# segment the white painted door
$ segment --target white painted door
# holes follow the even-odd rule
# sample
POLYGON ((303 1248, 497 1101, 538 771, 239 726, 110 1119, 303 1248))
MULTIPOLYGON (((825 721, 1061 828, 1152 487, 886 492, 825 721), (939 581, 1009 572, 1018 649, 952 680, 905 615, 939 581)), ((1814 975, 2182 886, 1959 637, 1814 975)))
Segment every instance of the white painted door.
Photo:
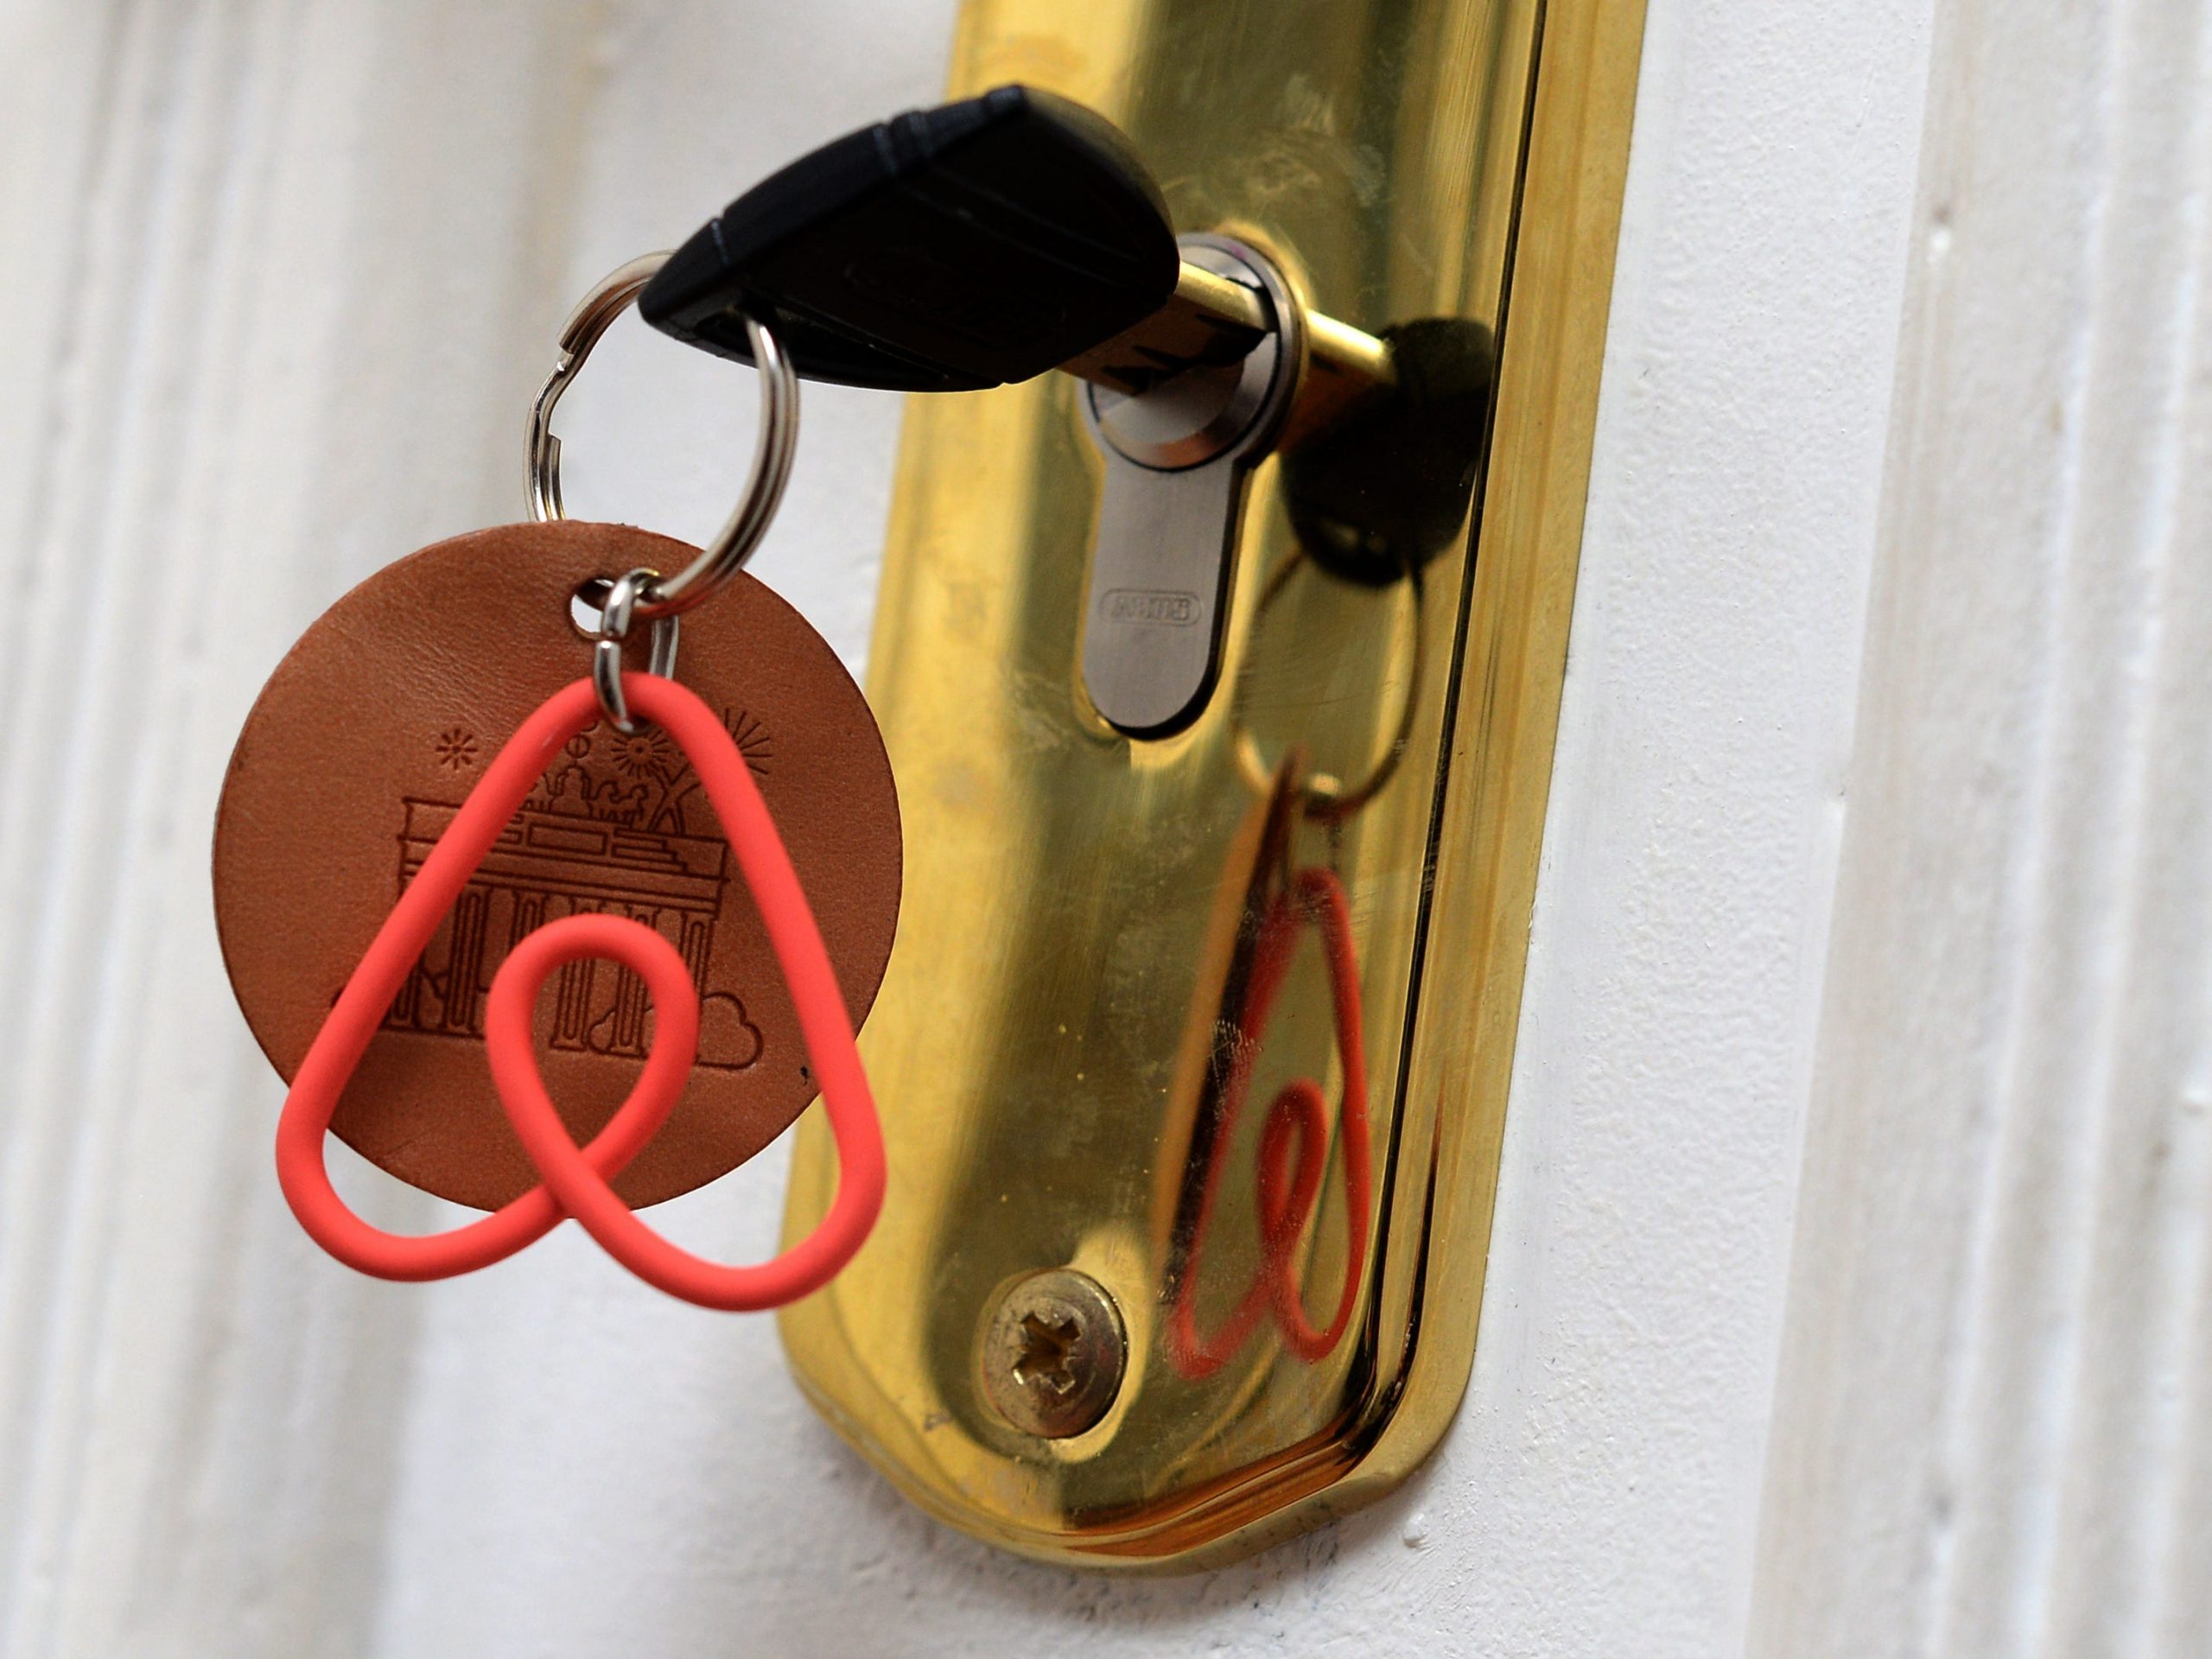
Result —
MULTIPOLYGON (((266 1141, 280 1092, 231 1007, 207 912, 207 831, 227 747, 264 673, 329 598, 405 549, 519 512, 522 412, 572 296, 792 153, 936 90, 952 0, 372 4, 367 0, 7 0, 0 7, 0 535, 9 593, 0 828, 0 1647, 10 1658, 595 1654, 1405 1653, 1477 1656, 2202 1656, 2212 1638, 2212 18, 2189 0, 1652 0, 1594 478, 1479 1359, 1456 1431, 1406 1490, 1354 1519, 1206 1578, 1114 1583, 1001 1558, 910 1512, 798 1400, 767 1321, 704 1316, 650 1295, 560 1239, 480 1281, 411 1289, 346 1275, 297 1236, 270 1179, 266 1141)), ((751 388, 626 325, 565 414, 574 505, 698 535, 719 518, 751 388)), ((889 483, 895 405, 812 388, 797 482, 761 569, 859 665, 889 483)), ((687 1243, 741 1255, 772 1238, 781 1161, 665 1211, 687 1243)), ((429 1219, 350 1166, 372 1214, 429 1219)))

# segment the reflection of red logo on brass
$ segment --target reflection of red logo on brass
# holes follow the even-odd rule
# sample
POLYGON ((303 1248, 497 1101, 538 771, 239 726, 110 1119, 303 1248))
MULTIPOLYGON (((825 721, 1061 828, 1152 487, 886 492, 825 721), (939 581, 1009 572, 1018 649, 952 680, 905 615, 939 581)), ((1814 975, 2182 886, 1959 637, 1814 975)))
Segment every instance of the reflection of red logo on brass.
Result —
MULTIPOLYGON (((684 757, 656 727, 625 735, 602 725, 573 738, 496 841, 391 1007, 385 1029, 482 1040, 486 995, 496 968, 519 940, 546 923, 569 916, 602 913, 637 919, 675 944, 702 992, 698 1065, 739 1071, 761 1055, 762 1034, 734 994, 705 991, 706 975, 728 878, 726 843, 712 825, 689 823, 699 782, 684 757)), ((641 979, 604 959, 582 958, 562 968, 554 999, 553 1049, 643 1060, 648 1052, 651 1007, 641 979)), ((459 811, 455 804, 409 798, 404 801, 397 885, 404 891, 459 811)), ((752 772, 765 776, 770 751, 765 730, 743 717, 727 722, 752 772)), ((474 738, 459 728, 440 734, 435 751, 448 766, 458 753, 474 760, 474 738)))
POLYGON ((1270 1305, 1287 1348, 1305 1363, 1317 1362, 1337 1345, 1348 1325, 1360 1283, 1370 1227, 1370 1165, 1361 1004, 1346 898, 1334 873, 1308 868, 1271 901, 1262 923, 1211 1157, 1205 1173, 1196 1221, 1168 1319, 1168 1356, 1180 1375, 1195 1379, 1213 1373, 1242 1347, 1270 1305), (1203 1251, 1224 1159, 1249 1087, 1253 1068, 1304 924, 1309 920, 1319 926, 1327 962, 1344 1081, 1341 1121, 1348 1230, 1344 1278, 1330 1324, 1317 1330, 1306 1312, 1295 1260, 1300 1241, 1316 1210, 1325 1169, 1329 1128, 1325 1099, 1313 1080, 1296 1077, 1276 1093, 1262 1127, 1255 1165, 1262 1259, 1252 1282, 1219 1328, 1207 1337, 1198 1332, 1196 1310, 1203 1251))

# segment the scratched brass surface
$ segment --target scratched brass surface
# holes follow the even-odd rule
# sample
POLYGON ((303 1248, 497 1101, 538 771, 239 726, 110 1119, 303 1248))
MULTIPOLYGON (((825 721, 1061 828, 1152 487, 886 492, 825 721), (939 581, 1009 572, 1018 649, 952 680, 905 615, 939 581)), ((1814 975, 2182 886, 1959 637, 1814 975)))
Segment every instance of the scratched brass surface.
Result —
MULTIPOLYGON (((1298 563, 1270 462, 1258 475, 1243 537, 1223 687, 1193 728, 1164 742, 1130 742, 1084 705, 1077 661, 1088 543, 1099 477, 1069 376, 909 404, 868 680, 898 775, 907 828, 907 897, 890 969, 861 1042, 887 1123, 891 1192, 874 1238, 836 1283, 781 1315, 799 1381, 835 1426, 917 1503, 959 1527, 1029 1555, 1109 1567, 1179 1567, 1225 1560, 1378 1495, 1427 1455, 1455 1409, 1471 1366, 1581 516, 1643 6, 1498 0, 969 0, 956 47, 953 95, 1021 79, 1098 106, 1129 132, 1163 182, 1179 230, 1224 230, 1266 247, 1320 310, 1369 330, 1421 317, 1472 318, 1497 331, 1497 401, 1473 559, 1466 534, 1427 567, 1422 587, 1357 588, 1298 563), (1260 1044, 1248 1104, 1224 1137, 1220 1081, 1256 918, 1247 912, 1271 772, 1295 750, 1313 772, 1353 780, 1388 750, 1410 696, 1403 753, 1385 785, 1334 832, 1303 820, 1267 866, 1334 868, 1348 893, 1364 1022, 1374 1169, 1370 1246, 1351 1263, 1338 1040, 1321 950, 1308 932, 1260 1044), (980 1328, 1011 1278, 1069 1264, 1105 1285, 1128 1325, 1128 1375, 1104 1419, 1072 1440, 1036 1440, 1006 1426, 979 1387, 980 1328), (1342 1338, 1301 1357, 1270 1311, 1217 1370, 1198 1351, 1262 1266, 1256 1157, 1269 1102, 1294 1077, 1314 1078, 1328 1101, 1329 1158, 1319 1205, 1289 1260, 1313 1325, 1326 1325, 1348 1268, 1359 1289, 1342 1338)), ((810 1113, 796 1149, 786 1232, 810 1226, 835 1182, 830 1137, 810 1113)))

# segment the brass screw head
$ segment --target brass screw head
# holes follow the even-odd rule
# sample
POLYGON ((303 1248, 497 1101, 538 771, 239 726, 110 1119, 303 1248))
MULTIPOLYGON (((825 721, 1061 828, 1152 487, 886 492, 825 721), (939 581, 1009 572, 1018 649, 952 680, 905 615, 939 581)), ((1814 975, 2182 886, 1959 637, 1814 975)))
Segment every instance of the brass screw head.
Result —
POLYGON ((1118 1393, 1126 1367, 1127 1341, 1123 1322, 1113 1299, 1094 1278, 1071 1268, 1032 1273, 1009 1285, 987 1318, 981 1352, 982 1392, 998 1414, 1019 1431, 1046 1440, 1072 1437, 1095 1426, 1109 1410, 1118 1393))

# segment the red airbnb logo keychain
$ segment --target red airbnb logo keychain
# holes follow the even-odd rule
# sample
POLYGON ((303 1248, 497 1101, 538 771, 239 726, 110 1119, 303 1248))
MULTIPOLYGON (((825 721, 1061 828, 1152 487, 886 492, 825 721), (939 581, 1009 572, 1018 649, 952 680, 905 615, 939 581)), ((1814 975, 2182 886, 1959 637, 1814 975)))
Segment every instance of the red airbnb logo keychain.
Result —
POLYGON ((658 256, 615 272, 571 316, 559 365, 532 414, 531 485, 539 521, 438 543, 369 579, 316 623, 273 676, 240 736, 219 812, 215 864, 218 920, 227 965, 250 1024, 290 1085, 276 1137, 280 1182, 301 1224, 329 1254, 363 1272, 402 1281, 440 1278, 492 1265, 571 1217, 632 1272, 672 1294, 717 1309, 772 1307, 826 1283, 865 1241, 885 1190, 881 1138, 853 1034, 883 974, 895 925, 900 867, 896 796, 873 718, 826 642, 741 568, 765 531, 789 473, 797 423, 797 379, 770 334, 748 323, 763 389, 763 422, 747 496, 708 548, 562 517, 552 408, 598 337, 659 266, 658 256), (837 1197, 816 1231, 764 1265, 708 1262, 666 1242, 633 1210, 721 1175, 778 1134, 819 1092, 841 1160, 837 1197), (324 1167, 324 1134, 333 1130, 401 1178, 491 1214, 419 1238, 372 1228, 339 1198, 324 1167), (581 632, 589 642, 590 676, 576 680, 581 632))

